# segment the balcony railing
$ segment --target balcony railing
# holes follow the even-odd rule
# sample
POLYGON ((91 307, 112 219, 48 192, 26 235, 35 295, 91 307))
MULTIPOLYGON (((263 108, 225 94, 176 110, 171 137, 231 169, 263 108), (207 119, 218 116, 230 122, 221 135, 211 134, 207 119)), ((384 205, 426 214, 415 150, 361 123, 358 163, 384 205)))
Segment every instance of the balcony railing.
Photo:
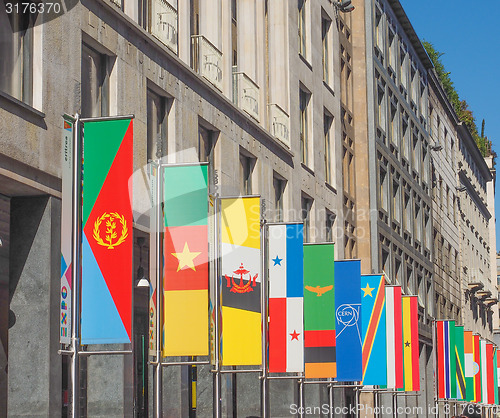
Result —
POLYGON ((269 104, 269 118, 270 124, 269 129, 272 135, 281 142, 289 148, 291 148, 289 123, 290 123, 288 114, 277 104, 269 104))
POLYGON ((252 81, 245 73, 234 71, 233 67, 233 102, 243 110, 258 121, 260 120, 259 105, 259 86, 252 81))
POLYGON ((222 53, 207 39, 202 35, 194 35, 191 37, 192 41, 192 66, 195 71, 206 79, 222 92, 222 78, 223 74, 222 69, 222 53))
POLYGON ((178 51, 178 15, 176 10, 165 0, 152 0, 151 4, 152 9, 151 14, 151 33, 176 54, 178 51))
POLYGON ((111 0, 112 2, 113 3, 119 7, 121 10, 123 5, 123 0, 111 0))

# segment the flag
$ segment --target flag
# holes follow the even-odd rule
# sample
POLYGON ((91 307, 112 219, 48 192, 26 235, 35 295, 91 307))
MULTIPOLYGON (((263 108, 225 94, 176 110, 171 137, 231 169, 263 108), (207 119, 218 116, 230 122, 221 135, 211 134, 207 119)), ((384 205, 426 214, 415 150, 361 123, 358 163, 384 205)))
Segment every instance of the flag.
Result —
POLYGON ((487 362, 486 366, 487 376, 487 399, 486 403, 491 405, 495 404, 494 385, 494 372, 493 368, 494 350, 493 344, 487 342, 486 347, 486 358, 487 362))
POLYGON ((494 373, 494 401, 495 405, 499 405, 499 395, 498 391, 499 387, 498 379, 500 375, 498 371, 498 367, 499 363, 498 364, 499 358, 498 354, 498 350, 495 346, 494 353, 493 367, 494 373))
POLYGON ((164 184, 163 182, 164 218, 165 233, 164 238, 164 333, 163 356, 208 356, 208 236, 207 216, 208 212, 207 165, 191 164, 167 166, 163 168, 164 184))
POLYGON ((386 332, 385 291, 385 275, 361 275, 361 298, 362 304, 361 309, 363 344, 362 349, 363 385, 387 385, 387 362, 386 355, 387 349, 386 332))
MULTIPOLYGON (((404 369, 404 391, 420 391, 419 356, 418 316, 418 303, 417 296, 402 296, 402 303, 403 327, 403 339, 404 347, 403 351, 404 369)), ((451 376, 455 376, 454 372, 451 376)))
POLYGON ((305 378, 336 378, 335 316, 334 277, 334 244, 304 244, 304 251, 304 350, 305 378))
POLYGON ((157 216, 156 212, 158 203, 157 188, 159 167, 154 163, 149 163, 149 174, 150 196, 151 209, 150 214, 150 231, 149 254, 149 310, 148 314, 149 322, 148 327, 149 331, 148 338, 148 351, 150 356, 156 356, 157 354, 157 306, 157 272, 158 242, 157 243, 159 231, 156 218, 157 216))
POLYGON ((466 392, 466 401, 471 402, 474 400, 474 347, 474 340, 472 331, 464 331, 464 354, 465 370, 466 392))
POLYGON ((335 314, 337 375, 336 380, 342 382, 362 381, 362 344, 361 329, 362 325, 361 310, 361 273, 360 260, 344 260, 340 261, 335 261, 335 314))
POLYGON ((456 399, 462 400, 466 399, 466 388, 464 368, 465 361, 464 358, 464 326, 455 326, 455 348, 456 370, 456 399))
POLYGON ((487 349, 487 345, 486 340, 480 339, 480 357, 481 379, 481 402, 487 404, 488 402, 488 370, 487 349))
POLYGON ((386 286, 386 319, 387 363, 387 387, 393 389, 403 389, 404 385, 403 374, 403 346, 402 323, 402 311, 401 286, 386 286))
POLYGON ((303 268, 303 223, 294 223, 292 224, 277 224, 269 225, 268 232, 269 306, 269 323, 268 327, 269 343, 269 372, 304 372, 303 301, 304 297, 303 268))
POLYGON ((84 123, 84 144, 83 192, 82 223, 83 227, 82 242, 82 287, 81 344, 131 343, 132 283, 132 273, 133 225, 131 201, 132 194, 130 178, 133 171, 133 122, 129 119, 118 119, 101 121, 88 121, 84 123))
POLYGON ((455 339, 455 321, 436 321, 437 362, 438 368, 437 379, 438 377, 438 397, 442 399, 451 399, 455 398, 457 390, 456 379, 456 362, 455 339))
POLYGON ((240 197, 236 198, 222 198, 220 207, 221 231, 221 244, 222 258, 221 262, 222 312, 222 364, 231 366, 242 365, 262 365, 261 299, 261 268, 260 197, 240 197))
POLYGON ((474 383, 474 395, 473 402, 481 402, 481 364, 480 343, 480 339, 479 335, 473 335, 473 354, 474 362, 473 360, 474 383))

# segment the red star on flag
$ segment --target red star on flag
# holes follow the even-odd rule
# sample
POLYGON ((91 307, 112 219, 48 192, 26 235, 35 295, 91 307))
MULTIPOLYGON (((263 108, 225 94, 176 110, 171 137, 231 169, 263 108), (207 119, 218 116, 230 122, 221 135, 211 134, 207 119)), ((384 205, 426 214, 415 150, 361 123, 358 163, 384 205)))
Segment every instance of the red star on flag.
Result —
POLYGON ((289 335, 292 337, 291 340, 298 340, 298 335, 299 337, 300 333, 297 333, 295 329, 294 332, 289 335))

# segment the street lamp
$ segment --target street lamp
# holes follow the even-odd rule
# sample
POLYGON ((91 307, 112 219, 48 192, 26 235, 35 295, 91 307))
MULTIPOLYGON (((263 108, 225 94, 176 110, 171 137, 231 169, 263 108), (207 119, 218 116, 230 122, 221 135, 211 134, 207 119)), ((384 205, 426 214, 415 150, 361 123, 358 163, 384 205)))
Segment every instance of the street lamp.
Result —
POLYGON ((352 0, 340 0, 338 1, 332 0, 329 1, 340 11, 344 13, 352 12, 355 8, 352 4, 352 0))

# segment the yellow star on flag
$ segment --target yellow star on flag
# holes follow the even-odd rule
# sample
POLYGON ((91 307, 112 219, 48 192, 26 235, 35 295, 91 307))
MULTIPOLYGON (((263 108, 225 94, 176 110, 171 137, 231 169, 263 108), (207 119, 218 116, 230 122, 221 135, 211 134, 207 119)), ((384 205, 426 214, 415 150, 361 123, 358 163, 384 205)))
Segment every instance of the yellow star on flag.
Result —
POLYGON ((185 244, 182 253, 170 253, 174 256, 179 260, 179 266, 178 264, 177 272, 185 267, 188 267, 195 271, 196 271, 196 269, 193 261, 197 256, 201 254, 201 252, 190 252, 187 241, 185 244))
POLYGON ((370 288, 368 282, 365 288, 361 288, 364 292, 363 298, 364 297, 368 295, 371 297, 373 297, 372 292, 374 289, 375 288, 370 288))

